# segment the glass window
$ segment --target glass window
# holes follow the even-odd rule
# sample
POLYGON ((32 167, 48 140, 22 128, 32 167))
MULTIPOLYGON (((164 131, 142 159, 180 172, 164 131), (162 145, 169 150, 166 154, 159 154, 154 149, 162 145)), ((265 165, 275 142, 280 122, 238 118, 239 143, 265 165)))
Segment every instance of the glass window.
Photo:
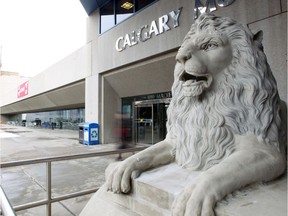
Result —
POLYGON ((132 15, 133 15, 134 9, 134 4, 133 0, 117 0, 116 3, 116 24, 117 24, 126 19, 132 15))
POLYGON ((28 113, 26 115, 26 122, 27 126, 36 126, 41 127, 48 128, 52 127, 52 124, 54 124, 54 128, 78 130, 79 128, 79 123, 85 122, 85 108, 77 108, 79 109, 64 110, 52 111, 48 112, 28 113))
POLYGON ((138 11, 147 6, 153 2, 155 2, 155 0, 134 0, 135 2, 135 11, 138 11))
POLYGON ((114 10, 114 1, 111 2, 107 4, 103 7, 100 10, 101 24, 100 25, 100 32, 102 33, 113 27, 115 25, 114 10))
POLYGON ((101 8, 100 9, 100 34, 103 33, 132 15, 136 12, 144 8, 157 0, 111 0, 110 2, 101 8))

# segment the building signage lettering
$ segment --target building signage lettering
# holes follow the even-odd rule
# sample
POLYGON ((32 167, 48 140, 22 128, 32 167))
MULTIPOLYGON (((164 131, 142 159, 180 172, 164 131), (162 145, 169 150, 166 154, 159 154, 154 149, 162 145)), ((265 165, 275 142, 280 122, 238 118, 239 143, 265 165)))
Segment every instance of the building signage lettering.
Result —
POLYGON ((137 96, 134 98, 136 102, 137 101, 153 100, 156 99, 163 99, 172 98, 172 93, 170 90, 169 92, 165 92, 153 94, 138 96, 137 96))
MULTIPOLYGON (((144 25, 140 27, 137 31, 133 31, 130 33, 123 36, 119 37, 116 41, 115 47, 118 52, 124 51, 127 47, 132 47, 140 42, 144 42, 152 37, 153 33, 156 37, 157 36, 171 29, 171 24, 168 23, 170 17, 173 22, 173 28, 179 27, 179 18, 182 8, 181 6, 176 12, 172 11, 158 18, 158 20, 153 20, 150 25, 144 25)), ((199 0, 195 0, 195 3, 193 13, 193 19, 197 19, 200 14, 207 12, 212 12, 217 10, 216 4, 220 7, 225 7, 230 5, 236 0, 206 0, 205 5, 199 0)))
POLYGON ((119 37, 116 41, 115 47, 118 52, 125 50, 127 46, 130 47, 135 45, 139 43, 140 42, 144 42, 152 37, 153 33, 156 36, 170 30, 171 28, 169 25, 169 18, 171 18, 173 22, 173 28, 175 28, 179 26, 179 18, 182 8, 181 6, 176 12, 174 11, 169 12, 169 13, 162 16, 157 20, 153 20, 150 25, 144 25, 140 27, 137 31, 133 31, 129 34, 127 34, 124 36, 119 37))
POLYGON ((236 0, 206 0, 206 2, 205 6, 202 4, 200 0, 195 0, 195 4, 193 14, 193 18, 196 19, 198 18, 199 13, 202 13, 200 14, 207 12, 208 7, 209 8, 209 12, 212 12, 217 10, 215 1, 216 1, 218 6, 221 7, 225 7, 230 5, 236 0))
POLYGON ((17 93, 17 98, 20 98, 25 96, 28 95, 28 83, 29 83, 27 80, 26 82, 21 84, 22 85, 18 86, 17 93))
POLYGON ((172 98, 172 94, 171 91, 167 92, 159 93, 155 94, 147 95, 147 99, 149 100, 156 99, 161 99, 172 98))

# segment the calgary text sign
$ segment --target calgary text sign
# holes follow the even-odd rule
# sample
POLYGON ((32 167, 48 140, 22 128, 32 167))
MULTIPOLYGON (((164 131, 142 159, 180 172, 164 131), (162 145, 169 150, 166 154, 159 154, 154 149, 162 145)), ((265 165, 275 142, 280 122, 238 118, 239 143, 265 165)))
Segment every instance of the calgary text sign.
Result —
MULTIPOLYGON (((179 19, 182 8, 181 6, 177 11, 172 11, 162 16, 157 19, 152 21, 150 25, 145 25, 141 26, 138 30, 135 30, 120 37, 116 40, 115 47, 118 52, 124 51, 127 47, 131 47, 136 45, 140 42, 144 42, 151 38, 153 34, 157 36, 170 30, 172 25, 174 29, 179 26, 179 19), (173 21, 169 21, 170 18, 173 21)), ((230 5, 236 0, 195 0, 194 8, 192 11, 193 15, 193 19, 197 19, 200 13, 212 12, 217 10, 216 4, 219 7, 225 7, 230 5), (202 2, 206 2, 203 5, 202 2)))
POLYGON ((124 36, 119 37, 116 41, 115 47, 118 52, 123 51, 127 46, 130 47, 135 45, 139 43, 140 42, 144 42, 152 37, 153 33, 156 37, 157 36, 171 29, 171 24, 175 28, 179 26, 179 21, 178 23, 179 18, 182 8, 179 8, 176 12, 172 11, 160 17, 156 20, 153 20, 150 25, 145 25, 141 26, 138 30, 134 31, 133 31, 129 34, 127 34, 124 36), (171 18, 173 23, 169 24, 169 18, 171 18))
POLYGON ((29 81, 27 81, 23 83, 19 86, 18 85, 17 94, 17 98, 20 98, 25 96, 28 95, 28 87, 29 81))

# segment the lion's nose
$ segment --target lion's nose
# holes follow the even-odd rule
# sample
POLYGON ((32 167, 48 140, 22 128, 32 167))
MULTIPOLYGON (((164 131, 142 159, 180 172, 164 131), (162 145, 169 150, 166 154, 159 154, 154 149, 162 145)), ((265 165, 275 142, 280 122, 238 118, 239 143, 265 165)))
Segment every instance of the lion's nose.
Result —
POLYGON ((178 53, 176 56, 176 61, 182 64, 186 64, 184 63, 192 57, 191 54, 186 53, 188 54, 178 53))

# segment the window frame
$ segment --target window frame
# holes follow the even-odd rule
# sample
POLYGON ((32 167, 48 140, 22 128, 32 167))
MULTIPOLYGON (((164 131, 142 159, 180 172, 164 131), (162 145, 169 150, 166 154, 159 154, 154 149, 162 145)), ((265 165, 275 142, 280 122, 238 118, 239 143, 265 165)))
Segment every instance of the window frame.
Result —
POLYGON ((99 24, 98 32, 99 36, 100 36, 109 31, 120 24, 124 22, 138 13, 145 9, 149 7, 153 4, 159 1, 160 0, 154 0, 142 8, 136 11, 136 6, 135 4, 136 0, 133 0, 134 7, 133 8, 133 14, 125 19, 124 19, 117 23, 116 5, 116 0, 113 0, 108 2, 100 8, 99 9, 99 17, 100 15, 99 24), (114 25, 106 30, 102 32, 101 33, 102 26, 102 22, 101 9, 105 7, 106 6, 112 2, 113 4, 113 12, 114 20, 113 18, 114 24, 114 25))

